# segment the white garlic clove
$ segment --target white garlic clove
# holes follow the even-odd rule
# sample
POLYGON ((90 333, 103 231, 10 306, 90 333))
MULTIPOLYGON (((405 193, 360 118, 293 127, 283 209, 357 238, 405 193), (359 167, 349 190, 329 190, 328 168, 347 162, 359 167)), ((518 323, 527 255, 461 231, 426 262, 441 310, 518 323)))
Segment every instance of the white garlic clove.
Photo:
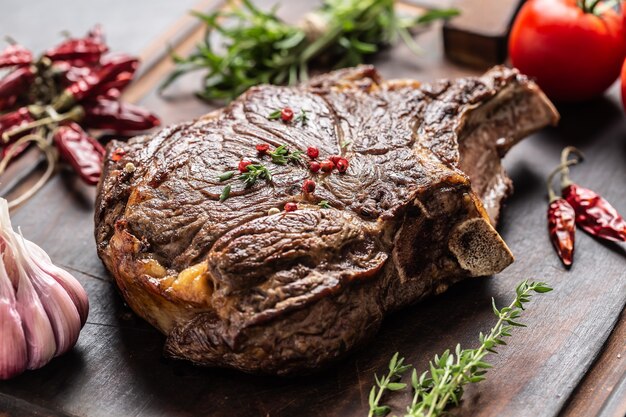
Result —
POLYGON ((52 326, 43 305, 40 300, 29 278, 22 267, 18 265, 17 270, 19 278, 16 296, 18 311, 21 317, 28 350, 28 369, 37 369, 45 365, 54 357, 56 350, 56 342, 52 326))
POLYGON ((84 326, 88 316, 89 308, 89 303, 87 294, 81 284, 69 273, 53 264, 47 254, 38 246, 32 242, 25 240, 27 248, 32 260, 46 273, 56 280, 66 291, 71 298, 79 313, 81 321, 81 327, 84 326))
POLYGON ((13 285, 4 268, 1 257, 0 258, 0 380, 11 378, 21 373, 25 370, 28 361, 26 341, 22 326, 22 322, 16 307, 16 300, 13 285))
POLYGON ((28 274, 48 316, 53 329, 56 343, 56 349, 55 356, 59 356, 73 347, 78 338, 81 327, 81 321, 78 311, 71 298, 61 285, 37 266, 33 264, 26 268, 28 274))

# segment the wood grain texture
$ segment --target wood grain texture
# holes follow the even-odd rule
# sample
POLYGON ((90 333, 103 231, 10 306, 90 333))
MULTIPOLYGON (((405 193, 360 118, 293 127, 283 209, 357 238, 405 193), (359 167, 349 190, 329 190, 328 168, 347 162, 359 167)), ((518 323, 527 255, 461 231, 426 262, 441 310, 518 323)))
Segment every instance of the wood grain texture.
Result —
MULTIPOLYGON (((466 347, 476 346, 478 332, 487 330, 495 322, 489 302, 492 296, 500 306, 509 303, 514 285, 526 278, 549 281, 556 290, 533 300, 524 318, 529 328, 519 329, 499 355, 488 358, 495 364, 486 381, 467 390, 464 402, 453 414, 457 416, 556 416, 576 403, 569 399, 581 380, 594 361, 616 371, 615 362, 599 355, 626 302, 625 246, 601 243, 580 232, 574 266, 568 273, 561 266, 550 245, 545 228, 546 195, 543 179, 557 162, 560 149, 569 143, 580 147, 587 155, 587 162, 573 170, 573 179, 604 194, 619 209, 626 212, 626 196, 622 180, 626 175, 626 127, 615 87, 608 97, 585 105, 561 108, 563 119, 559 127, 536 134, 512 150, 505 162, 517 190, 507 203, 499 229, 518 260, 497 277, 472 279, 455 286, 447 293, 396 313, 387 318, 377 339, 336 366, 309 377, 269 378, 216 369, 205 369, 162 358, 163 336, 133 314, 124 304, 96 255, 93 234, 93 188, 86 187, 68 170, 62 170, 39 194, 13 214, 14 226, 21 226, 25 236, 42 246, 56 262, 71 271, 83 283, 91 299, 91 312, 75 350, 37 371, 29 372, 13 380, 0 383, 0 416, 89 416, 366 416, 367 397, 375 372, 383 372, 390 357, 398 351, 421 370, 432 356, 460 342, 466 347)), ((467 71, 443 61, 440 34, 437 27, 418 39, 427 52, 416 58, 402 45, 378 56, 374 61, 385 76, 428 79, 465 75, 467 71)), ((151 89, 141 102, 162 115, 166 123, 187 120, 212 110, 189 95, 200 83, 197 75, 183 78, 165 100, 151 89)), ((616 401, 603 401, 595 408, 578 408, 576 416, 596 415, 619 416, 620 373, 596 368, 600 376, 588 375, 592 384, 611 374, 613 391, 606 398, 618 395, 616 401)), ((307 8, 302 2, 284 7, 285 16, 294 20, 307 8)), ((400 395, 390 399, 396 414, 402 413, 408 397, 400 395)), ((620 348, 612 338, 605 353, 620 348)))

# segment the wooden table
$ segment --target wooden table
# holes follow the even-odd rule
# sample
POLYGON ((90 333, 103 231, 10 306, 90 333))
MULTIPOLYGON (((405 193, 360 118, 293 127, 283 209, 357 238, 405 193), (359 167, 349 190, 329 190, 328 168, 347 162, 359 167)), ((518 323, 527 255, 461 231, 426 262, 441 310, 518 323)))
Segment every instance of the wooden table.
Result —
MULTIPOLYGON (((580 106, 560 106, 563 118, 559 127, 538 133, 515 148, 505 161, 517 191, 507 203, 499 229, 518 260, 497 277, 474 279, 455 286, 448 292, 388 317, 376 340, 335 367, 314 376, 284 379, 245 375, 233 371, 204 369, 162 358, 163 337, 124 306, 95 252, 92 217, 94 190, 83 185, 68 169, 62 169, 37 196, 13 212, 13 224, 21 226, 25 236, 42 246, 56 263, 71 271, 86 287, 91 301, 91 313, 75 349, 44 368, 0 384, 0 416, 366 416, 368 394, 375 372, 382 372, 392 354, 398 351, 421 370, 432 356, 460 342, 465 346, 476 346, 478 331, 486 331, 494 322, 489 299, 494 296, 499 306, 509 302, 514 284, 525 278, 548 281, 556 290, 533 301, 525 317, 528 328, 519 330, 499 355, 488 358, 495 366, 485 381, 468 389, 463 404, 452 413, 458 416, 616 416, 626 415, 626 319, 620 315, 626 300, 626 251, 623 245, 601 243, 579 232, 575 266, 566 272, 553 253, 545 229, 545 178, 564 146, 574 144, 587 153, 587 162, 574 170, 574 179, 603 193, 620 210, 626 213, 626 126, 615 86, 606 97, 580 106)), ((164 54, 167 42, 184 54, 202 37, 202 29, 183 12, 192 2, 142 1, 89 2, 89 11, 77 0, 45 8, 46 18, 18 27, 12 14, 1 17, 0 26, 29 46, 44 48, 53 34, 66 27, 79 32, 99 20, 111 34, 113 49, 141 53, 145 63, 141 77, 129 90, 126 98, 143 104, 160 114, 166 124, 197 117, 212 108, 189 95, 198 85, 199 77, 187 77, 173 87, 166 99, 156 94, 155 87, 172 66, 164 54)), ((465 69, 447 63, 442 57, 439 27, 435 27, 418 39, 426 52, 421 58, 411 55, 403 45, 381 54, 374 61, 386 77, 411 77, 426 80, 471 74, 465 69)), ((286 3, 281 13, 293 22, 310 7, 306 1, 286 3)), ((13 0, 18 15, 33 16, 37 9, 13 0)), ((220 6, 219 1, 205 0, 195 7, 207 11, 220 6)), ((397 396, 390 401, 400 415, 407 397, 397 396)), ((4 193, 17 179, 14 174, 2 178, 4 193)))

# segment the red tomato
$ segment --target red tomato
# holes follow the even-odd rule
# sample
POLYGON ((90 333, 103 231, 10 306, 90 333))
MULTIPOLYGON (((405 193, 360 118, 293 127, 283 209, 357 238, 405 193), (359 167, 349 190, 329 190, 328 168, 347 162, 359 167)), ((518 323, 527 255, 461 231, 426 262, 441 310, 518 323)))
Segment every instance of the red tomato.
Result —
POLYGON ((624 110, 626 111, 626 61, 624 61, 624 64, 622 68, 621 79, 621 93, 624 110))
POLYGON ((562 101, 580 101, 590 99, 603 93, 617 78, 626 53, 626 36, 623 19, 615 10, 603 7, 603 1, 596 8, 596 13, 600 12, 600 16, 583 11, 577 4, 577 0, 529 0, 522 7, 512 28, 509 44, 509 51, 512 63, 522 72, 534 78, 551 99, 562 101))

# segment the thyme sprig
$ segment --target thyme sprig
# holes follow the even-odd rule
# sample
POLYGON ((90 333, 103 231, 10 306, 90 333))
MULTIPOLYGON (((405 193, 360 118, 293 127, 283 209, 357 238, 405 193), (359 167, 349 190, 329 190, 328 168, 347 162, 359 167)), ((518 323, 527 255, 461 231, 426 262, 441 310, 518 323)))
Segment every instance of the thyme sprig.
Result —
POLYGON ((229 7, 210 14, 194 13, 207 27, 205 39, 189 57, 173 56, 176 67, 160 88, 165 88, 183 74, 198 70, 206 71, 202 88, 196 95, 205 100, 231 100, 252 86, 263 83, 292 85, 308 80, 310 66, 339 68, 358 65, 368 56, 377 52, 386 45, 395 44, 400 38, 416 53, 418 49, 410 32, 414 28, 438 19, 446 19, 458 15, 455 9, 432 10, 418 17, 400 16, 394 11, 394 0, 325 0, 321 7, 304 16, 298 25, 288 24, 277 16, 276 7, 266 12, 256 7, 251 0, 242 0, 241 5, 231 1, 229 7), (218 33, 217 39, 210 35, 214 32, 218 33))
MULTIPOLYGON (((255 184, 258 180, 263 179, 269 182, 272 182, 272 173, 268 168, 261 164, 251 164, 246 167, 246 172, 242 173, 237 178, 243 182, 245 188, 248 188, 255 184)), ((222 190, 219 199, 220 203, 229 198, 232 186, 231 184, 227 184, 222 190)), ((218 180, 221 182, 226 181, 234 177, 236 171, 226 171, 218 176, 218 180)))
POLYGON ((302 126, 306 125, 309 119, 307 110, 301 109, 299 114, 296 116, 295 121, 296 123, 300 122, 302 126))
POLYGON ((281 165, 285 165, 289 162, 299 163, 303 154, 303 151, 297 150, 291 151, 284 145, 280 145, 274 150, 267 153, 272 158, 272 162, 281 165))
POLYGON ((252 164, 247 166, 247 171, 241 174, 239 178, 243 181, 246 188, 248 188, 255 184, 259 179, 264 179, 271 183, 272 175, 268 168, 261 164, 252 164))
MULTIPOLYGON (((525 280, 516 287, 516 297, 510 305, 501 309, 497 308, 494 300, 492 299, 493 312, 499 319, 487 335, 480 333, 479 338, 480 346, 476 349, 462 349, 458 343, 453 353, 448 349, 441 355, 436 355, 429 365, 429 369, 418 376, 417 372, 414 368, 411 374, 411 387, 413 394, 411 403, 407 408, 406 417, 434 417, 441 416, 450 405, 458 405, 463 394, 463 386, 485 380, 485 374, 491 365, 483 360, 490 353, 496 353, 495 348, 499 345, 506 345, 504 338, 510 336, 514 327, 525 327, 518 320, 524 309, 524 304, 529 302, 533 293, 545 293, 552 290, 548 285, 542 282, 529 282, 525 280)), ((370 408, 368 416, 383 416, 389 413, 390 407, 379 404, 385 390, 394 391, 387 385, 379 383, 379 379, 375 376, 376 384, 371 390, 377 394, 373 397, 370 393, 370 408)), ((397 352, 390 362, 390 370, 398 364, 403 362, 403 358, 398 359, 397 352)), ((405 385, 395 381, 394 390, 403 390, 405 385)), ((382 382, 388 381, 384 378, 382 382)))
POLYGON ((385 416, 391 409, 388 405, 379 405, 385 391, 397 391, 406 388, 406 383, 397 382, 407 370, 411 369, 411 365, 404 364, 404 358, 399 358, 399 353, 396 351, 389 364, 388 369, 389 369, 388 373, 379 379, 377 375, 375 374, 376 385, 372 387, 369 396, 369 403, 370 409, 368 417, 379 416, 385 416))

